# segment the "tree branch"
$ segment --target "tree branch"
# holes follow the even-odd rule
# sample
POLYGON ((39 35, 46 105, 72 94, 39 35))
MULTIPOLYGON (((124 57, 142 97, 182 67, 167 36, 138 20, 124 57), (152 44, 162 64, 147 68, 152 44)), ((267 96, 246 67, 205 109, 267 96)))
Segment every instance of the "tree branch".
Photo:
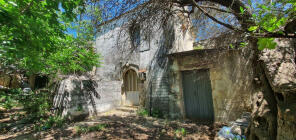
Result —
POLYGON ((214 17, 209 14, 209 13, 199 6, 195 0, 192 0, 193 5, 197 8, 203 12, 201 13, 205 13, 204 14, 215 22, 226 27, 226 28, 239 32, 243 32, 243 31, 239 29, 234 27, 231 25, 220 21, 214 17))
POLYGON ((217 7, 204 5, 200 5, 200 7, 205 8, 207 8, 215 10, 221 12, 227 13, 236 14, 230 11, 224 10, 217 7))
POLYGON ((242 28, 244 31, 248 31, 248 28, 251 26, 255 25, 254 21, 252 19, 251 21, 252 15, 248 9, 246 7, 244 3, 240 0, 183 0, 183 1, 188 3, 194 1, 197 5, 197 2, 204 1, 208 1, 213 3, 217 3, 218 4, 229 8, 233 12, 237 19, 240 23, 242 28), (241 8, 242 8, 246 11, 242 14, 240 14, 241 12, 241 8))
POLYGON ((33 2, 31 2, 23 9, 22 9, 20 13, 22 13, 22 14, 32 6, 33 2))
POLYGON ((273 33, 261 33, 263 34, 257 33, 251 34, 252 37, 261 38, 296 38, 296 35, 294 34, 287 34, 273 33))
POLYGON ((139 10, 140 9, 153 2, 151 1, 152 0, 148 1, 140 5, 133 9, 121 14, 120 15, 113 18, 109 20, 103 22, 96 26, 97 28, 106 24, 108 24, 118 19, 119 19, 124 16, 139 10))

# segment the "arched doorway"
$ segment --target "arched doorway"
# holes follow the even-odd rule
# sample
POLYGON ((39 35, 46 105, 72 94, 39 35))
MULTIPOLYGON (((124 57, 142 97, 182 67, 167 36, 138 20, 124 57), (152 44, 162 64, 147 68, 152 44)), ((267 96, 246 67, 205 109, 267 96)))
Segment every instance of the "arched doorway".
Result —
POLYGON ((123 79, 124 89, 123 87, 125 99, 124 101, 124 105, 139 105, 139 90, 138 83, 139 79, 136 72, 134 70, 130 69, 124 73, 123 79))

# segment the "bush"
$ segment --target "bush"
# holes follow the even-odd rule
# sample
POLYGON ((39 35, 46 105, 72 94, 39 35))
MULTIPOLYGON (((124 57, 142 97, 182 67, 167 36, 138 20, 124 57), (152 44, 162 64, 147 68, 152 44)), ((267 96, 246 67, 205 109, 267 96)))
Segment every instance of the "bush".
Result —
POLYGON ((0 97, 0 107, 4 108, 5 109, 10 109, 14 106, 13 99, 9 96, 1 94, 0 97))
POLYGON ((180 128, 176 130, 175 133, 175 134, 177 137, 186 136, 187 133, 185 129, 184 128, 180 128))
POLYGON ((152 117, 159 118, 164 118, 164 116, 161 110, 157 109, 152 109, 151 114, 152 117))
POLYGON ((138 111, 137 109, 137 114, 140 116, 146 117, 150 114, 149 113, 146 109, 139 109, 138 111))
POLYGON ((44 126, 49 128, 56 127, 62 127, 65 121, 65 119, 60 116, 50 116, 47 120, 46 122, 45 120, 44 126))
POLYGON ((56 127, 62 127, 65 122, 66 122, 65 119, 60 116, 51 116, 50 109, 52 105, 52 101, 53 101, 50 93, 46 92, 37 92, 39 91, 25 93, 20 89, 8 89, 10 90, 4 92, 0 92, 0 106, 6 109, 10 109, 13 107, 18 106, 22 106, 25 112, 24 116, 23 114, 19 114, 11 115, 10 117, 11 119, 18 118, 22 118, 24 122, 31 122, 35 123, 35 130, 40 131, 40 130, 44 130, 56 127))
POLYGON ((8 109, 8 110, 19 105, 17 99, 20 95, 21 91, 21 89, 11 89, 13 90, 9 90, 9 92, 0 91, 0 107, 5 108, 3 109, 8 109))
MULTIPOLYGON (((157 118, 164 118, 164 116, 161 110, 157 109, 152 109, 151 112, 151 116, 157 118)), ((137 111, 137 115, 145 117, 149 116, 149 111, 148 111, 145 109, 140 109, 137 111)))
POLYGON ((35 130, 38 131, 46 130, 52 128, 59 128, 63 126, 66 121, 63 117, 59 116, 49 116, 51 117, 46 118, 48 119, 40 118, 40 120, 35 126, 35 130))
POLYGON ((26 94, 19 98, 19 101, 21 105, 22 105, 25 112, 30 115, 30 117, 34 118, 38 118, 45 117, 49 116, 51 104, 52 104, 52 101, 50 97, 49 93, 43 92, 37 93, 31 92, 27 94, 26 94))
POLYGON ((25 93, 20 89, 10 89, 9 91, 5 92, 0 92, 0 107, 2 107, 6 109, 10 109, 17 106, 22 106, 27 115, 28 115, 31 117, 37 118, 49 116, 50 109, 52 102, 51 98, 49 93, 45 92, 41 92, 39 93, 33 92, 25 93))

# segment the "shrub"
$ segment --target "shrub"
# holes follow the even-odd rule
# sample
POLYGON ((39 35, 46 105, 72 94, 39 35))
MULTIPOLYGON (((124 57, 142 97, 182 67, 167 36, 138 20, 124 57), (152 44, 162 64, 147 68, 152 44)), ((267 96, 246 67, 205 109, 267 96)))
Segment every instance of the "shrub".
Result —
POLYGON ((9 92, 0 91, 0 107, 3 107, 5 109, 10 109, 19 105, 17 99, 20 95, 21 91, 21 89, 13 89, 11 90, 7 91, 9 92))
POLYGON ((3 107, 5 109, 11 109, 14 105, 13 101, 11 97, 7 95, 2 95, 4 94, 0 95, 0 107, 3 107))
POLYGON ((41 131, 53 128, 59 128, 63 126, 66 121, 63 117, 59 116, 51 116, 46 119, 42 118, 40 118, 40 120, 36 123, 35 127, 36 132, 37 131, 41 131))
POLYGON ((152 109, 151 114, 152 117, 159 118, 163 118, 164 116, 161 110, 157 109, 152 109))
POLYGON ((47 120, 46 122, 45 120, 44 126, 51 128, 54 127, 62 127, 65 121, 65 119, 60 116, 50 116, 47 120))
POLYGON ((141 116, 146 117, 150 114, 149 113, 146 109, 139 109, 137 112, 138 115, 141 116))
POLYGON ((186 129, 182 128, 180 128, 176 130, 175 133, 175 134, 177 137, 186 136, 187 132, 186 133, 186 129))
POLYGON ((13 107, 18 106, 22 106, 26 114, 23 116, 22 114, 18 114, 12 115, 10 117, 11 119, 18 118, 23 118, 22 122, 23 121, 27 123, 27 122, 31 122, 35 123, 35 130, 39 131, 49 129, 55 127, 62 127, 65 122, 66 122, 65 119, 60 116, 51 116, 50 112, 50 108, 52 105, 52 98, 50 93, 48 92, 37 92, 39 91, 25 93, 20 89, 11 89, 5 92, 0 92, 0 106, 5 108, 6 109, 10 109, 13 107))
MULTIPOLYGON (((161 110, 157 109, 152 109, 151 112, 151 116, 157 118, 164 118, 164 116, 161 110)), ((145 109, 140 109, 137 111, 137 115, 145 117, 149 116, 149 111, 148 111, 145 109)))
POLYGON ((19 98, 20 104, 22 104, 23 108, 26 113, 30 115, 30 117, 34 118, 38 118, 45 117, 49 116, 50 108, 52 103, 51 100, 49 93, 43 92, 37 93, 31 92, 19 98))
POLYGON ((10 89, 9 91, 5 92, 0 92, 0 106, 6 109, 10 109, 17 106, 22 106, 27 115, 28 115, 31 117, 37 117, 37 118, 49 116, 49 113, 52 102, 51 98, 49 93, 45 92, 39 92, 41 93, 33 92, 25 93, 20 89, 10 89))

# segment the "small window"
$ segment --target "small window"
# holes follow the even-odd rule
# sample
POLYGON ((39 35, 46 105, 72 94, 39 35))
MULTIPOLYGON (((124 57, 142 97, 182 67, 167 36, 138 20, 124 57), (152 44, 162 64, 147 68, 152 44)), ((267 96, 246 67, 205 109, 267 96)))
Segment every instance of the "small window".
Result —
POLYGON ((131 38, 132 46, 135 47, 139 47, 141 42, 140 26, 141 25, 135 24, 134 24, 130 29, 131 38))

